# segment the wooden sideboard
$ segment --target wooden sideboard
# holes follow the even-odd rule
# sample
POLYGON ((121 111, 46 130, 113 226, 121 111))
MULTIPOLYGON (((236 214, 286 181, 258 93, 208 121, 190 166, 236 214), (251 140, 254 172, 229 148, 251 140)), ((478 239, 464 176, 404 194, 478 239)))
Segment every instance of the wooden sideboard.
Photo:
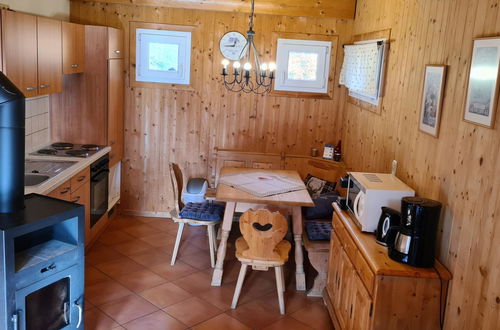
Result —
POLYGON ((441 306, 444 305, 445 295, 451 275, 437 260, 434 268, 418 268, 399 263, 389 258, 387 254, 387 248, 376 243, 374 235, 361 232, 348 213, 340 209, 338 205, 334 203, 333 229, 330 244, 330 253, 326 289, 324 293, 324 298, 336 329, 440 329, 441 306))

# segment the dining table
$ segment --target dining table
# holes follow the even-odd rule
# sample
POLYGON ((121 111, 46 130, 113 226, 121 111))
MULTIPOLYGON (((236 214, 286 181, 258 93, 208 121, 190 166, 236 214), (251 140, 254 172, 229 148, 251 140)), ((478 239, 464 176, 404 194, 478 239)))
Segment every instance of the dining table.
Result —
POLYGON ((298 172, 293 170, 281 170, 224 167, 220 170, 219 181, 225 176, 258 171, 270 176, 278 176, 293 180, 299 184, 304 185, 299 190, 261 197, 219 182, 216 188, 216 195, 215 200, 221 202, 226 202, 225 209, 222 225, 221 237, 217 254, 217 259, 211 282, 211 286, 220 286, 222 282, 224 261, 226 254, 228 237, 230 233, 235 212, 244 212, 250 209, 268 208, 272 211, 278 211, 286 216, 292 215, 292 226, 295 249, 296 279, 296 289, 300 291, 306 291, 305 276, 303 263, 302 236, 303 225, 302 210, 302 206, 315 206, 298 172))

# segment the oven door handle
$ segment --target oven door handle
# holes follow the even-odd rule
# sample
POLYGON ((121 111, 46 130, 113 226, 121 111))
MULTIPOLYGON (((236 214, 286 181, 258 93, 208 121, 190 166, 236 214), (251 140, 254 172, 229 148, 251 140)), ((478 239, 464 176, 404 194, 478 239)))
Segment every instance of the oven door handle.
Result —
POLYGON ((107 169, 105 169, 100 171, 99 172, 91 177, 91 182, 97 182, 101 181, 101 178, 98 178, 104 174, 106 174, 107 175, 110 171, 107 169))
POLYGON ((74 304, 77 308, 78 310, 78 321, 76 327, 78 329, 82 323, 83 317, 83 309, 81 305, 80 307, 79 300, 81 299, 79 299, 75 301, 74 304))

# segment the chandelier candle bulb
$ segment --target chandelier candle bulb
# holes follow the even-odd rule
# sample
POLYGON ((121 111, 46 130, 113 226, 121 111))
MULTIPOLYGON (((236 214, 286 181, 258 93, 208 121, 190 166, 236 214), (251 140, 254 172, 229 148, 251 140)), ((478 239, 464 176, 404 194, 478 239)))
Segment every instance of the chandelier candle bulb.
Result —
POLYGON ((275 63, 273 62, 272 61, 269 65, 269 70, 272 72, 274 72, 276 69, 277 68, 275 63))
POLYGON ((229 60, 225 59, 223 59, 221 63, 223 65, 224 69, 227 69, 227 67, 230 63, 229 60))
POLYGON ((252 67, 251 63, 248 62, 244 64, 244 70, 248 72, 249 71, 253 68, 252 67))

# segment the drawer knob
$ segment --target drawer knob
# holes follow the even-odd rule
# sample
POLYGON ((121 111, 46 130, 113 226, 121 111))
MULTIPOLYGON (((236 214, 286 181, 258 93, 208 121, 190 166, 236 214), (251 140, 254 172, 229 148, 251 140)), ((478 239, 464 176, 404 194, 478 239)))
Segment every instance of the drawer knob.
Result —
POLYGON ((72 203, 76 203, 79 202, 79 201, 81 197, 79 196, 77 196, 73 201, 72 199, 72 203))
POLYGON ((84 181, 86 177, 87 176, 81 176, 77 178, 77 181, 80 182, 84 181))
POLYGON ((71 67, 73 68, 77 68, 80 66, 77 64, 72 64, 71 67))
POLYGON ((27 87, 26 90, 28 91, 32 91, 37 90, 37 87, 27 87))
POLYGON ((61 195, 65 194, 69 192, 70 192, 71 189, 69 187, 65 189, 60 192, 61 195))
POLYGON ((47 84, 42 84, 41 86, 40 84, 40 89, 43 89, 48 88, 51 86, 47 84))
POLYGON ((120 50, 116 50, 114 51, 116 54, 120 54, 122 52, 120 50))
POLYGON ((43 273, 47 272, 48 271, 56 269, 56 265, 54 264, 52 264, 47 267, 41 269, 40 272, 43 273))

